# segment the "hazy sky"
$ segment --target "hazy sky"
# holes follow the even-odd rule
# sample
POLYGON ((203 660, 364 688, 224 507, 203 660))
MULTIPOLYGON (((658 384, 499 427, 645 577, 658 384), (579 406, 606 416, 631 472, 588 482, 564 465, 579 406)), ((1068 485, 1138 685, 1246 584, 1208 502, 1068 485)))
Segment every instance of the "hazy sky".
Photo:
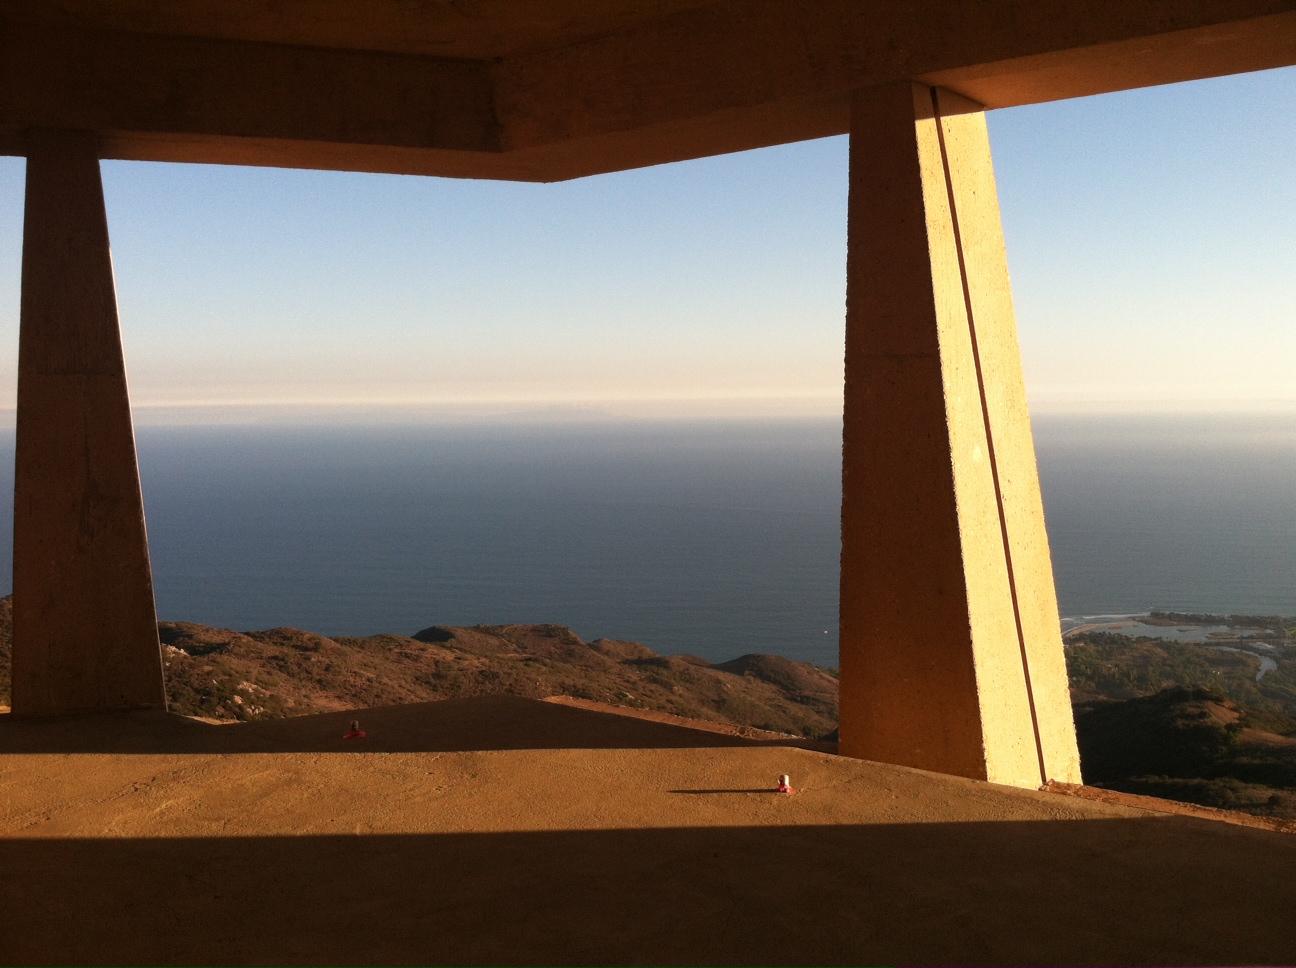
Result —
MULTIPOLYGON (((845 272, 846 141, 837 138, 550 185, 531 185, 308 171, 106 162, 103 167, 127 358, 134 399, 142 407, 247 403, 577 405, 623 411, 832 412, 840 405, 845 272)), ((990 113, 990 125, 1030 398, 1036 410, 1296 408, 1296 68, 990 113)), ((15 383, 23 162, 0 158, 0 407, 12 407, 15 383)))

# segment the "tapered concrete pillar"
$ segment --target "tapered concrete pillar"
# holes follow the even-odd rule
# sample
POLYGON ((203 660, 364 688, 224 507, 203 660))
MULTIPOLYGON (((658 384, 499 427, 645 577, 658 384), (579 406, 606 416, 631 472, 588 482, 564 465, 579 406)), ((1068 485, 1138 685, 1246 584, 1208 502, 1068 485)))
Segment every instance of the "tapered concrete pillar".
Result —
POLYGON ((979 106, 944 91, 905 83, 856 94, 851 128, 841 618, 841 751, 848 755, 1027 787, 1052 779, 1079 782, 1079 768, 1050 559, 1025 396, 986 124, 979 106))
POLYGON ((95 136, 84 132, 39 131, 29 133, 20 326, 14 545, 14 637, 12 657, 13 713, 32 715, 166 706, 150 567, 95 136))

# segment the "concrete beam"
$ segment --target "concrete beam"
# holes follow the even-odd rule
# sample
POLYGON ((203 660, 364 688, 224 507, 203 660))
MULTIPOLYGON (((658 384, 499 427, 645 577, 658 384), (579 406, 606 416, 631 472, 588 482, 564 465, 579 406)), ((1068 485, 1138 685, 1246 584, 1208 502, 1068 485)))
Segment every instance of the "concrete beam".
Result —
POLYGON ((12 711, 19 716, 166 706, 152 582, 95 136, 82 132, 42 131, 29 134, 22 274, 14 522, 14 639, 12 649, 12 711))
POLYGON ((1003 108, 1296 65, 1296 13, 1282 12, 1266 16, 1119 39, 1106 42, 1007 58, 974 65, 928 71, 915 77, 925 84, 954 90, 988 107, 1003 108))
POLYGON ((325 49, 10 23, 0 33, 0 138, 13 153, 25 151, 20 135, 27 128, 57 128, 96 131, 100 136, 100 157, 298 165, 310 167, 312 149, 319 151, 325 168, 331 156, 358 170, 401 170, 422 152, 452 165, 456 154, 498 152, 499 141, 486 65, 480 62, 364 51, 325 49))
POLYGON ((1010 0, 973 4, 958 0, 925 0, 900 4, 862 4, 855 0, 728 0, 564 47, 504 59, 496 69, 496 97, 507 151, 744 109, 756 117, 781 102, 835 98, 841 109, 832 126, 804 137, 848 131, 851 92, 900 80, 940 76, 949 85, 964 79, 1003 101, 981 101, 992 108, 1296 63, 1296 5, 1290 0, 1195 0, 1193 4, 1100 0, 1078 5, 1064 0, 1010 0), (1113 46, 1124 67, 1113 74, 1113 46))
POLYGON ((563 146, 589 146, 575 173, 630 166, 631 150, 647 164, 844 133, 849 129, 851 94, 858 89, 918 78, 979 98, 986 107, 1004 107, 1286 65, 1296 63, 1296 4, 1291 0, 1187 0, 1175 3, 1122 0, 998 0, 982 3, 931 1, 866 5, 850 0, 725 0, 572 45, 504 59, 493 71, 504 151, 542 158, 561 155, 563 146))
POLYGON ((911 79, 957 91, 993 108, 1296 64, 1296 0, 985 0, 862 4, 855 0, 744 0, 555 8, 538 15, 519 4, 497 4, 474 13, 471 25, 437 7, 426 12, 380 0, 333 0, 326 16, 310 5, 239 18, 244 7, 141 2, 106 13, 97 4, 52 5, 0 0, 0 152, 23 154, 22 131, 29 127, 69 127, 99 132, 101 157, 341 169, 522 180, 549 181, 843 133, 849 129, 851 91, 911 79), (460 57, 429 56, 430 48, 459 51, 460 57))
POLYGON ((843 754, 1026 787, 1037 787, 1048 780, 1080 781, 1052 572, 1027 410, 987 133, 981 106, 944 91, 903 82, 856 94, 851 133, 841 593, 841 749, 843 754))

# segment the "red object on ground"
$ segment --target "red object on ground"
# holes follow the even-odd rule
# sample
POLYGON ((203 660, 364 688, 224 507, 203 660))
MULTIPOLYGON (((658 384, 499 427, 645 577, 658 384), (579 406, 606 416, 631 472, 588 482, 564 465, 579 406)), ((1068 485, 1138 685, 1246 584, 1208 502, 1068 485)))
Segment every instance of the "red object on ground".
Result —
POLYGON ((353 729, 346 733, 343 737, 344 739, 363 738, 367 735, 363 730, 353 729))
POLYGON ((778 788, 778 792, 784 794, 789 794, 793 793, 792 787, 788 784, 781 782, 780 783, 778 788))

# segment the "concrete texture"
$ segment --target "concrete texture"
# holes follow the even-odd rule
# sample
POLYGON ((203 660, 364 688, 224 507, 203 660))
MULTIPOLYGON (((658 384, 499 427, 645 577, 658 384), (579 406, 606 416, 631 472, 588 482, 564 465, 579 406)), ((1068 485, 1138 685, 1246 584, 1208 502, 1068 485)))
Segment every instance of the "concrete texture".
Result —
POLYGON ((913 79, 954 90, 991 107, 1009 106, 1296 63, 1296 11, 1291 0, 1111 0, 968 3, 946 0, 867 5, 853 0, 487 0, 471 3, 366 0, 0 0, 0 152, 24 153, 23 132, 32 126, 95 130, 108 158, 329 168, 533 180, 553 180, 842 133, 848 130, 852 90, 913 79))
POLYGON ((1057 622, 1041 620, 1056 604, 1019 358, 988 140, 980 107, 960 99, 939 117, 934 89, 905 83, 858 93, 851 140, 845 382, 841 604, 841 750, 849 755, 1034 788, 1050 780, 1079 782, 1079 767, 1057 622))
POLYGON ((341 741, 348 713, 235 727, 169 723, 157 714, 41 722, 0 719, 0 910, 0 962, 28 964, 1281 964, 1296 960, 1290 924, 1296 838, 777 746, 724 746, 711 734, 528 701, 474 701, 354 713, 369 734, 364 741, 341 741), (617 737, 616 748, 480 749, 519 734, 571 741, 579 724, 588 748, 617 737), (242 732, 243 753, 202 750, 203 736, 242 732), (134 733, 137 753, 90 752, 114 732, 134 733), (791 774, 795 796, 773 793, 780 773, 791 774), (167 750, 146 753, 151 735, 167 750))
POLYGON ((28 134, 18 379, 14 538, 14 637, 12 657, 13 710, 25 715, 164 705, 165 698, 151 575, 96 142, 91 133, 37 130, 28 134))
POLYGON ((217 754, 258 752, 349 753, 440 752, 580 748, 620 749, 644 747, 790 745, 818 748, 823 744, 743 728, 701 723, 683 729, 668 716, 630 709, 624 715, 563 697, 540 701, 509 696, 485 696, 260 721, 219 724, 153 711, 87 719, 77 716, 30 719, 0 715, 0 751, 7 753, 192 753, 217 754), (368 735, 361 742, 342 739, 357 716, 368 735), (370 718, 382 722, 382 729, 368 730, 370 718))
POLYGON ((993 482, 1018 641, 1044 778, 1079 783, 1080 771, 1068 681, 1058 621, 1059 612, 1035 454, 985 114, 977 104, 948 91, 935 88, 948 196, 957 231, 966 315, 973 345, 987 448, 986 456, 993 482))

